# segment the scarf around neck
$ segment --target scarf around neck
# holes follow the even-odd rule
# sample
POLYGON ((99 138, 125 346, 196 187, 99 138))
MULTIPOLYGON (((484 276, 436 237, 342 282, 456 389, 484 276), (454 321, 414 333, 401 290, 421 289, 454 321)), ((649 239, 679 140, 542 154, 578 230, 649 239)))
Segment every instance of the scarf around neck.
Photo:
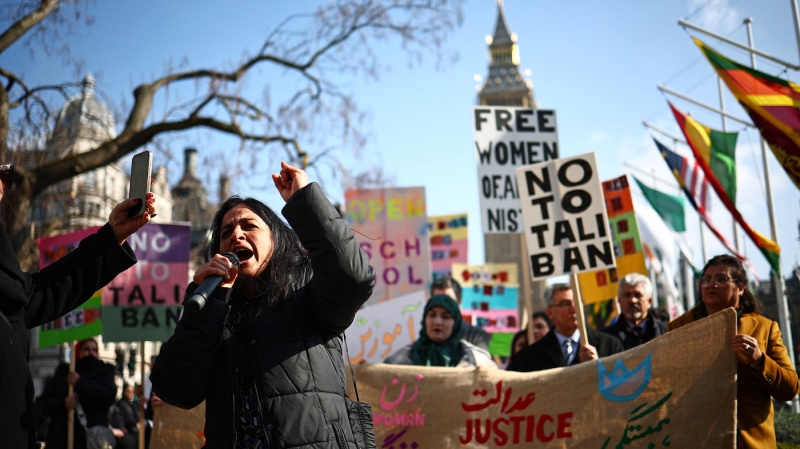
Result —
POLYGON ((462 331, 462 318, 459 307, 455 300, 445 295, 435 295, 427 303, 424 310, 421 325, 420 338, 412 345, 412 362, 417 366, 455 367, 459 363, 461 356, 460 340, 462 331), (437 306, 442 307, 453 316, 455 322, 450 335, 445 341, 437 343, 428 338, 425 318, 430 310, 437 306))

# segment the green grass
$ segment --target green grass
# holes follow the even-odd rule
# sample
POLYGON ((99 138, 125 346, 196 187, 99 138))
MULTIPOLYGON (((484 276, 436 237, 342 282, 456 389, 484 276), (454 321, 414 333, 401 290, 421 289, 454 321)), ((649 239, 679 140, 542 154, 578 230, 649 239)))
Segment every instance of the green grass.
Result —
POLYGON ((800 449, 800 414, 794 414, 788 411, 779 411, 775 413, 775 430, 779 448, 791 449, 795 448, 800 449))

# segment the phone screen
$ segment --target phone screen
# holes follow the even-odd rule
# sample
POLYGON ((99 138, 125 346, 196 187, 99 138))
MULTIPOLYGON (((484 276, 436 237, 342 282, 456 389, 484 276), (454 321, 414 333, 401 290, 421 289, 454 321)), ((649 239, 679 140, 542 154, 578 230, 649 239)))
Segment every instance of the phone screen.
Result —
POLYGON ((131 173, 130 181, 129 198, 141 198, 141 202, 129 210, 129 216, 134 217, 142 215, 145 211, 146 199, 146 194, 150 191, 152 160, 152 153, 149 151, 145 151, 136 155, 132 158, 131 173))

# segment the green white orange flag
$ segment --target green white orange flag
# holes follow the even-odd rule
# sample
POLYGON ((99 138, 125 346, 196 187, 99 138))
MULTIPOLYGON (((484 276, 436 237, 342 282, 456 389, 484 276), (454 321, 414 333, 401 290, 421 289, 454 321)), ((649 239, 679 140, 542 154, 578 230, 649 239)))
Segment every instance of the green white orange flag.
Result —
POLYGON ((672 111, 696 158, 705 162, 732 203, 736 203, 737 182, 735 156, 735 150, 738 133, 724 132, 712 129, 700 123, 691 117, 685 114, 670 103, 672 111))
POLYGON ((693 38, 716 71, 759 129, 763 138, 767 141, 774 154, 796 186, 800 189, 800 109, 800 86, 790 81, 779 78, 740 64, 724 57, 697 39, 693 38))

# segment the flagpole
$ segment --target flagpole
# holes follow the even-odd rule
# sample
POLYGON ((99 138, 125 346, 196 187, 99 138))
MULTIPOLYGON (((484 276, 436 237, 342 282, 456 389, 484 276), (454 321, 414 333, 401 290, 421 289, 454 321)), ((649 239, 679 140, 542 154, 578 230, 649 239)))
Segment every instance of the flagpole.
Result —
MULTIPOLYGON (((795 353, 796 349, 793 344, 791 324, 789 320, 788 306, 786 301, 784 280, 782 274, 782 269, 779 253, 776 267, 772 272, 772 278, 778 311, 779 325, 783 331, 782 334, 784 344, 788 351, 792 365, 796 370, 795 357, 795 353)), ((765 179, 768 213, 769 213, 771 238, 774 242, 778 243, 778 231, 776 223, 773 198, 771 185, 766 143, 762 136, 761 145, 762 161, 765 179)), ((752 31, 753 18, 746 18, 744 21, 747 27, 748 43, 751 49, 755 48, 752 31)), ((796 397, 791 403, 793 413, 797 414, 800 413, 800 402, 796 397)), ((751 64, 752 68, 756 69, 756 60, 754 52, 750 52, 751 64)))
POLYGON ((792 13, 795 29, 796 38, 798 47, 798 52, 800 55, 800 15, 798 9, 798 5, 796 0, 791 0, 792 13))
MULTIPOLYGON (((724 113, 721 114, 722 126, 722 131, 726 133, 728 132, 726 115, 724 114, 725 110, 724 92, 723 87, 723 82, 722 78, 718 76, 717 78, 718 82, 718 88, 720 104, 720 110, 724 113)), ((740 245, 739 235, 737 230, 736 221, 732 219, 732 227, 734 239, 734 246, 737 252, 741 252, 740 245)))

